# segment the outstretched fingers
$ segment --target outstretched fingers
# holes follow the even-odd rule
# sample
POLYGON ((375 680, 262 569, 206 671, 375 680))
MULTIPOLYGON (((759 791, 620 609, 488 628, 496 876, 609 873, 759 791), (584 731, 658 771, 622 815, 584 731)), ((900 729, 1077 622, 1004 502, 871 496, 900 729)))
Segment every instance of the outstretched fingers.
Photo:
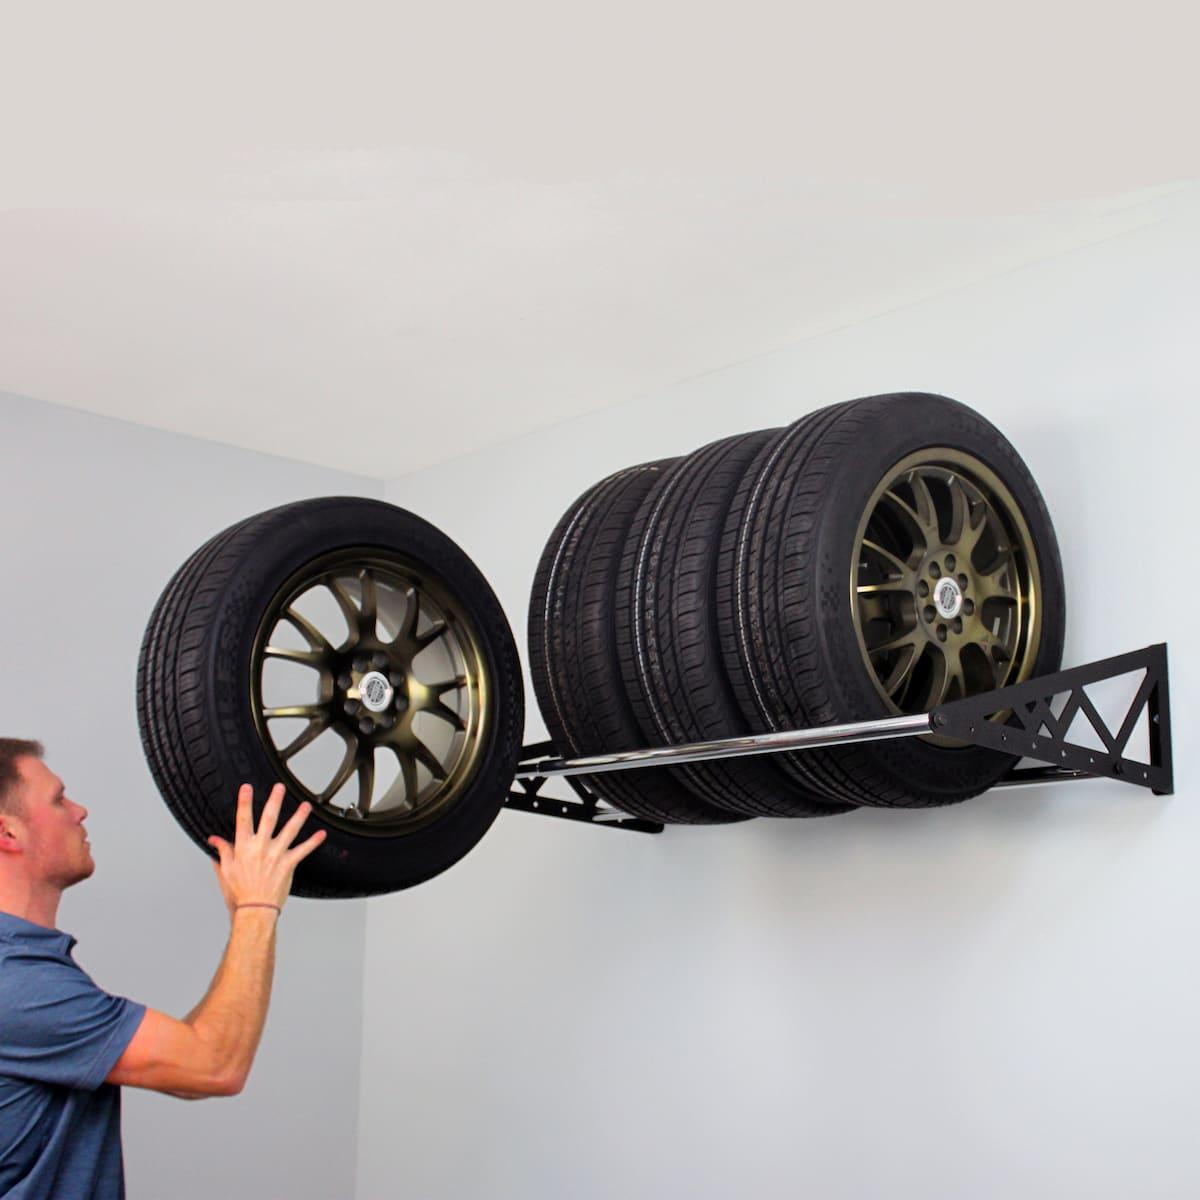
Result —
POLYGON ((253 787, 249 784, 243 784, 239 789, 237 798, 235 832, 235 841, 243 842, 253 836, 253 787))
POLYGON ((258 826, 258 835, 269 839, 274 835, 280 812, 285 791, 283 783, 276 783, 272 788, 263 809, 258 826))
POLYGON ((301 862, 317 849, 326 838, 326 830, 318 830, 305 840, 289 850, 286 857, 293 867, 301 862))
POLYGON ((312 810, 312 806, 309 802, 305 801, 299 805, 280 831, 276 840, 285 848, 289 847, 295 840, 312 810))

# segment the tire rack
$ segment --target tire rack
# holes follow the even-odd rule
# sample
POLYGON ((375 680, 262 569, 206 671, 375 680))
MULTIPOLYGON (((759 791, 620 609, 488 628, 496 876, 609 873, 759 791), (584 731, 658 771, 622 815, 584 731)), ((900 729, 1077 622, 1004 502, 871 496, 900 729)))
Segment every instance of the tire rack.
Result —
POLYGON ((586 776, 611 771, 877 740, 935 734, 1021 756, 997 788, 1108 777, 1148 789, 1155 795, 1173 795, 1167 645, 1159 644, 942 705, 927 713, 570 759, 553 756, 556 747, 550 741, 525 745, 506 807, 547 816, 650 833, 663 832, 662 824, 629 815, 607 804, 581 780, 586 776), (1141 670, 1146 673, 1115 734, 1084 691, 1086 686, 1141 670), (1140 762, 1124 755, 1143 711, 1148 716, 1149 762, 1140 762), (1066 736, 1081 711, 1103 745, 1103 750, 1067 741, 1066 736), (564 777, 575 796, 558 799, 541 794, 544 783, 554 777, 564 777), (1051 702, 1064 692, 1068 698, 1056 715, 1051 702), (1019 767, 1023 758, 1040 762, 1042 767, 1019 767), (1007 722, 988 718, 1010 712, 1007 722))

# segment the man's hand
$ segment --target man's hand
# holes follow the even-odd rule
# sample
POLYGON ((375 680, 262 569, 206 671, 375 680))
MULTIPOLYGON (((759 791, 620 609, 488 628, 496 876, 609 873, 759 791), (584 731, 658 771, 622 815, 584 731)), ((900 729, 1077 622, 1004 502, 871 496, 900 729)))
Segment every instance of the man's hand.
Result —
MULTIPOLYGON (((107 1077, 109 1083, 147 1088, 187 1098, 237 1094, 247 1081, 267 1012, 274 966, 275 918, 262 910, 251 910, 232 922, 230 941, 207 995, 182 1022, 151 1009, 107 1077)), ((298 845, 292 846, 312 808, 304 802, 279 832, 275 833, 285 790, 281 784, 272 788, 256 832, 253 826, 253 788, 244 784, 239 791, 234 844, 215 836, 208 840, 220 857, 214 865, 231 918, 239 904, 267 904, 282 907, 287 898, 295 868, 324 841, 325 831, 317 832, 298 845)))
POLYGON ((218 852, 219 860, 214 866, 231 918, 239 904, 270 904, 282 907, 288 896, 295 868, 325 840, 325 831, 320 829, 299 845, 292 846, 311 811, 311 805, 304 801, 276 835, 275 831, 285 791, 281 783, 273 787, 263 810, 257 831, 253 827, 253 788, 248 784, 243 784, 238 794, 234 844, 219 837, 210 837, 207 842, 218 852))

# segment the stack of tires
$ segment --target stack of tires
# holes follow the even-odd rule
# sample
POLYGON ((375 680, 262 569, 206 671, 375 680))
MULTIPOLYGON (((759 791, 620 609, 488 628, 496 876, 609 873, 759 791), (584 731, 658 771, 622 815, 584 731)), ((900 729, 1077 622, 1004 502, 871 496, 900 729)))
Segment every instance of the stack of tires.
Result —
MULTIPOLYGON (((533 585, 529 623, 530 664, 537 698, 552 739, 566 756, 605 753, 929 711, 937 705, 1058 669, 1064 636, 1064 589, 1056 537, 1042 496, 1018 453, 994 426, 959 402, 926 393, 866 397, 820 409, 786 427, 724 438, 683 457, 628 467, 587 489, 562 517, 545 547, 533 585)), ((662 822, 717 823, 757 816, 810 817, 846 812, 861 805, 919 807, 962 801, 994 784, 1013 763, 1007 755, 926 736, 594 775, 589 784, 608 802, 632 814, 662 822)))

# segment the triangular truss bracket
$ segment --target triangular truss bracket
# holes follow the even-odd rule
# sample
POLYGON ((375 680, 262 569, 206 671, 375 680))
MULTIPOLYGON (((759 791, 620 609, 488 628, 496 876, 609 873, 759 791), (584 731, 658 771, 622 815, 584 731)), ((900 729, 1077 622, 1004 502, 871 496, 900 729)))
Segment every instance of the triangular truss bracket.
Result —
POLYGON ((943 705, 930 715, 936 733, 1042 762, 1054 769, 1015 769, 1004 782, 1013 784, 1063 777, 1113 777, 1166 796, 1173 793, 1167 655, 1166 644, 1157 645, 943 705), (1105 720, 1085 690, 1086 686, 1137 672, 1144 676, 1126 712, 1117 723, 1105 720), (1147 722, 1149 762, 1126 757, 1131 737, 1144 717, 1147 722), (1099 746, 1085 746, 1066 738, 1080 715, 1087 719, 1099 742, 1099 746), (1056 713, 1055 698, 1065 694, 1066 698, 1056 713))
MULTIPOLYGON (((547 777, 539 776, 517 778, 505 801, 505 807, 541 815, 646 833, 662 833, 663 824, 634 816, 605 804, 582 777, 570 777, 566 781, 574 795, 569 797, 550 797, 541 792, 547 777)), ((523 746, 522 763, 534 762, 556 752, 550 740, 523 746)))

